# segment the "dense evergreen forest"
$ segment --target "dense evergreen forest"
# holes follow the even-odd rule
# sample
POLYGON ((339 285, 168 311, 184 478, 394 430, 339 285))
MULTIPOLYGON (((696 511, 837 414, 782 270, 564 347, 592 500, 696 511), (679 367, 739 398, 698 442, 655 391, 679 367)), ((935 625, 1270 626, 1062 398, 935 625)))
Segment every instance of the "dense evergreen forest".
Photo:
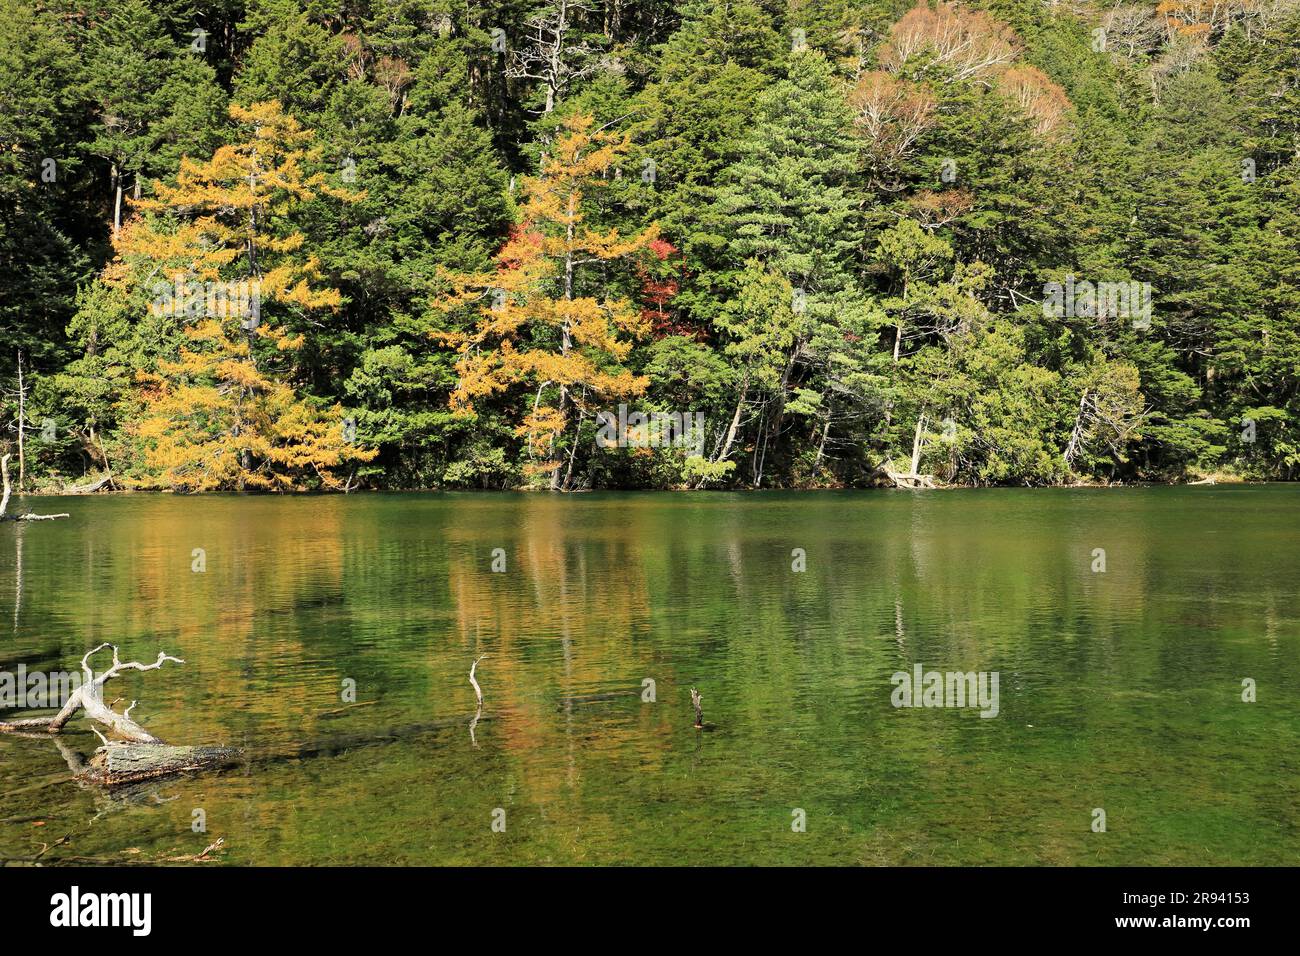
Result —
POLYGON ((26 490, 105 487, 190 491, 386 488, 715 488, 868 486, 903 474, 968 485, 1296 478, 1300 473, 1300 0, 1165 0, 1154 2, 808 0, 0 0, 0 437, 26 490))

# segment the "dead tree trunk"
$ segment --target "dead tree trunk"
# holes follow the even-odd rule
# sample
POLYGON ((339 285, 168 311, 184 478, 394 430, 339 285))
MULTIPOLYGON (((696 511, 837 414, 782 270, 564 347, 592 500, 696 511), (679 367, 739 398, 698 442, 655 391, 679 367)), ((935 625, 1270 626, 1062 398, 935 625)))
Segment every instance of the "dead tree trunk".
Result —
POLYGON ((934 488, 934 478, 930 475, 923 475, 918 473, 923 442, 924 426, 927 417, 923 411, 918 418, 914 438, 909 472, 903 473, 890 470, 887 466, 880 469, 898 488, 934 488))
POLYGON ((917 422, 911 459, 911 475, 917 475, 919 466, 925 417, 923 412, 919 417, 917 422))
POLYGON ((477 710, 469 725, 469 730, 472 746, 477 747, 475 732, 477 725, 482 717, 483 699, 481 688, 475 677, 475 671, 480 661, 488 655, 482 655, 472 663, 469 674, 469 680, 475 692, 477 701, 477 710))
POLYGON ((50 734, 59 734, 78 710, 126 740, 110 741, 96 731, 103 744, 78 773, 78 777, 110 786, 192 771, 219 769, 239 760, 242 752, 232 748, 208 746, 190 747, 169 746, 151 734, 129 716, 135 701, 120 714, 103 702, 103 686, 126 670, 147 671, 159 669, 165 662, 184 663, 181 659, 160 652, 155 663, 121 662, 115 645, 103 643, 85 654, 81 662, 83 682, 54 717, 26 719, 0 723, 0 732, 30 733, 42 730, 50 734), (96 676, 90 665, 90 658, 104 648, 112 648, 113 662, 107 670, 96 676))
POLYGON ((0 520, 52 520, 58 518, 67 518, 70 514, 64 513, 49 515, 41 515, 30 513, 10 516, 6 514, 7 508, 11 495, 11 487, 8 466, 11 455, 7 454, 0 458, 0 469, 3 479, 3 493, 0 499, 0 520))
POLYGON ((1081 397, 1076 418, 1067 447, 1063 455, 1064 462, 1068 468, 1073 469, 1073 460, 1080 449, 1082 439, 1086 424, 1086 413, 1089 390, 1085 389, 1081 397))
POLYGON ((183 773, 213 770, 242 762, 242 750, 217 746, 180 747, 161 744, 147 745, 111 744, 97 750, 80 775, 83 779, 108 786, 127 784, 183 773))
POLYGON ((148 744, 162 743, 128 716, 136 704, 135 700, 121 715, 103 703, 103 686, 111 679, 125 670, 145 671, 159 669, 164 662, 185 663, 180 659, 170 656, 160 651, 156 662, 147 665, 136 662, 121 662, 118 657, 118 647, 104 642, 87 653, 82 660, 83 684, 69 699, 50 723, 49 732, 58 733, 79 710, 85 710, 87 717, 104 724, 129 741, 148 744), (89 658, 104 648, 112 648, 114 664, 96 678, 89 664, 89 658))
POLYGON ((19 404, 17 438, 19 458, 19 478, 18 487, 20 494, 25 486, 25 433, 26 429, 25 412, 25 387, 23 371, 23 356, 20 348, 17 353, 18 399, 19 404))

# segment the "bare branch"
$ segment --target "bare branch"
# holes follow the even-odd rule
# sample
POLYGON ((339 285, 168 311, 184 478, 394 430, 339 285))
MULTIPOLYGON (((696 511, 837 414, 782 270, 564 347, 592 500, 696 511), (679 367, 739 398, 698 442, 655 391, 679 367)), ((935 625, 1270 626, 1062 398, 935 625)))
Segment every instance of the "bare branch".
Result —
POLYGON ((102 689, 106 682, 127 670, 148 671, 160 668, 165 661, 183 664, 184 660, 160 651, 157 660, 151 664, 132 661, 121 662, 117 645, 105 642, 88 651, 82 658, 83 684, 68 700, 57 716, 47 724, 49 733, 58 733, 79 709, 83 709, 87 717, 110 727, 126 739, 140 743, 162 743, 129 716, 137 701, 133 702, 121 715, 103 702, 102 689), (105 671, 96 677, 89 659, 104 648, 111 648, 114 663, 105 671))
POLYGON ((477 659, 472 664, 469 676, 469 680, 475 692, 478 703, 481 707, 483 699, 481 689, 475 678, 475 670, 479 662, 488 655, 484 654, 477 659))

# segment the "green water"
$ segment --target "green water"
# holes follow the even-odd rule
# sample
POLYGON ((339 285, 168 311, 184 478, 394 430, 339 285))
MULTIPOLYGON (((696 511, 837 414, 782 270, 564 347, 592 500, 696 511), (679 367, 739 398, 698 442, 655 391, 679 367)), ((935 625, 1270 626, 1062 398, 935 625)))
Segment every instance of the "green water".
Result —
MULTIPOLYGON (((153 659, 161 648, 188 663, 113 681, 107 698, 139 699, 131 716, 170 743, 235 743, 260 756, 323 743, 318 757, 256 761, 223 774, 176 779, 113 795, 74 783, 53 741, 0 736, 0 857, 48 862, 159 860, 189 855, 224 837, 220 859, 235 864, 1295 864, 1300 843, 1300 486, 771 494, 411 495, 290 498, 128 496, 38 501, 39 511, 71 511, 69 521, 0 526, 0 664, 71 670, 86 648, 112 639, 128 658, 153 659), (893 708, 891 675, 918 662, 933 670, 999 672, 999 715, 985 720, 975 709, 893 708), (471 740, 470 664, 478 655, 485 710, 471 740), (694 730, 689 687, 701 691, 708 732, 694 730), (1242 702, 1242 679, 1256 680, 1258 701, 1242 702), (356 708, 341 699, 345 679, 356 681, 356 708), (794 548, 805 549, 807 571, 792 571, 794 548), (1093 832, 1094 807, 1106 811, 1106 832, 1093 832), (492 573, 494 548, 504 549, 506 572, 492 573), (1106 572, 1093 572, 1094 549, 1105 549, 1106 572), (806 811, 806 832, 793 832, 794 809, 806 811), (641 700, 644 679, 655 680, 655 702, 641 700), (206 551, 206 572, 191 570, 197 548, 206 551), (193 832, 196 808, 206 815, 206 832, 193 832)), ((98 742, 80 719, 68 744, 88 754, 98 742)))

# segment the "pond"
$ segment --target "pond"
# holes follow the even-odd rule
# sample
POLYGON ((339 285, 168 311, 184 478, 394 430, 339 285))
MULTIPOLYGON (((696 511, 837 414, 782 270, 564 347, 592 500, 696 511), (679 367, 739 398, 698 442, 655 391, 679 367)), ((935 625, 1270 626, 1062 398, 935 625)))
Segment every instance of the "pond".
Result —
MULTIPOLYGON (((240 745, 255 759, 228 771, 109 792, 75 783, 53 740, 0 736, 0 858, 54 862, 184 860, 223 838, 214 858, 232 864, 1060 864, 1294 864, 1300 839, 1300 486, 788 493, 427 494, 278 497, 124 495, 37 501, 40 512, 70 511, 67 521, 0 525, 0 669, 75 670, 82 653, 104 640, 120 644, 123 659, 153 661, 161 649, 186 661, 112 681, 107 697, 167 743, 240 745), (937 695, 942 706, 894 706, 914 670, 996 675, 996 709, 937 695), (468 670, 483 655, 475 674, 485 696, 480 721, 468 670), (705 730, 695 729, 690 688, 701 693, 705 730)), ((79 718, 67 745, 87 754, 99 743, 79 718)))

